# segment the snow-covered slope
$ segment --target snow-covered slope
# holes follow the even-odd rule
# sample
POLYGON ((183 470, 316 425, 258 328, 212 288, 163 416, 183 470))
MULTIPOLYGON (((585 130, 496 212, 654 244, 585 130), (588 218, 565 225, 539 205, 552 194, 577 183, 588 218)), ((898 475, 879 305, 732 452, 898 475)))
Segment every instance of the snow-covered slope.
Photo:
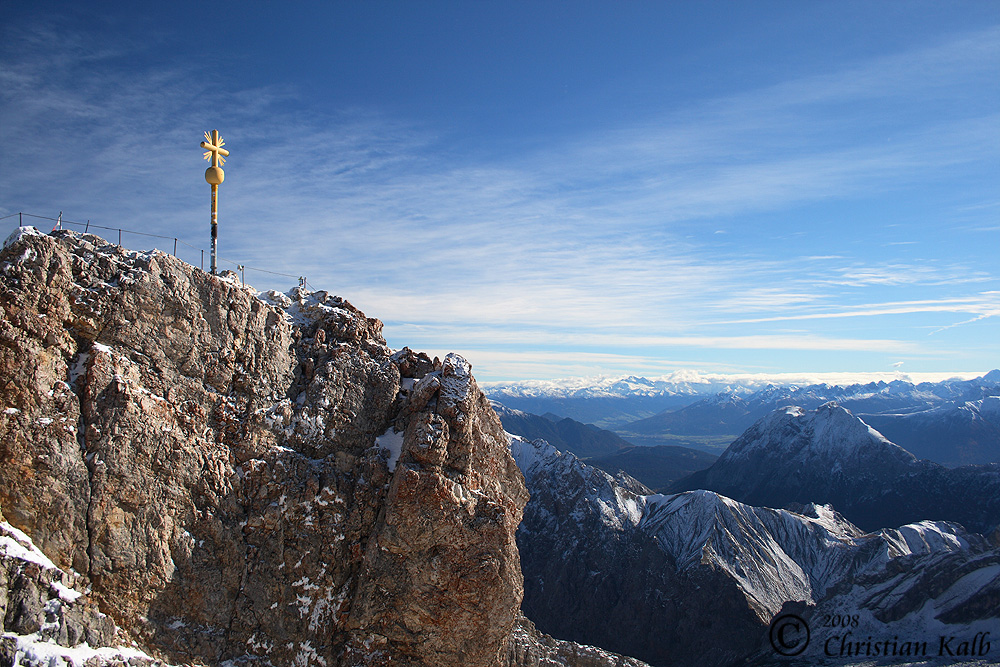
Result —
POLYGON ((109 618, 99 613, 89 600, 86 591, 78 590, 78 576, 61 570, 38 548, 26 534, 6 522, 0 513, 0 663, 28 667, 82 666, 95 667, 118 665, 165 665, 142 652, 128 646, 109 618), (18 589, 15 594, 8 590, 8 582, 17 581, 18 589))
POLYGON ((584 464, 573 453, 563 453, 541 440, 529 441, 508 433, 512 454, 527 483, 546 496, 557 489, 559 496, 549 496, 552 506, 537 501, 538 513, 546 527, 556 528, 559 517, 552 510, 553 506, 561 515, 567 515, 579 523, 578 527, 583 528, 582 523, 594 519, 606 528, 617 531, 635 527, 641 519, 645 502, 644 492, 649 493, 640 483, 622 473, 615 477, 598 468, 584 464))
POLYGON ((720 462, 728 464, 761 456, 776 457, 795 464, 811 462, 819 458, 830 461, 835 469, 846 459, 869 459, 873 457, 893 459, 903 462, 912 462, 916 458, 891 442, 838 404, 830 402, 813 411, 807 411, 797 405, 776 410, 759 421, 732 444, 720 458, 720 462))
MULTIPOLYGON (((947 612, 956 606, 938 595, 942 579, 927 582, 920 573, 930 568, 962 570, 991 589, 1000 575, 985 557, 996 553, 982 536, 971 534, 955 524, 927 521, 866 534, 828 506, 806 505, 792 511, 750 506, 710 491, 701 490, 669 495, 645 495, 626 478, 617 479, 539 441, 530 442, 511 436, 511 448, 531 494, 518 537, 525 580, 524 613, 547 633, 633 655, 652 664, 695 665, 729 664, 755 652, 771 618, 790 600, 811 607, 848 593, 869 605, 871 614, 892 616, 900 600, 889 593, 906 578, 909 599, 916 595, 947 612)), ((828 449, 838 445, 835 433, 854 434, 859 447, 866 437, 881 440, 832 414, 818 423, 820 433, 829 436, 828 449)), ((964 585, 952 595, 969 609, 983 609, 987 600, 964 585)), ((982 619, 974 613, 956 621, 963 628, 982 619)), ((931 616, 934 623, 952 622, 931 616)))
POLYGON ((648 497, 640 529, 655 536, 658 545, 670 554, 680 570, 710 564, 726 572, 735 581, 762 619, 770 619, 788 599, 813 602, 823 598, 829 588, 864 574, 884 571, 891 560, 903 557, 925 556, 969 549, 971 540, 978 546, 985 544, 980 536, 967 536, 960 526, 939 522, 926 522, 866 534, 827 506, 807 506, 802 513, 749 506, 709 491, 700 491, 648 497))
POLYGON ((739 437, 712 466, 676 483, 670 491, 709 489, 748 504, 775 507, 809 503, 831 504, 856 524, 868 531, 927 519, 956 521, 973 530, 988 532, 1000 522, 1000 464, 949 469, 926 460, 917 460, 913 455, 891 442, 841 406, 828 403, 812 411, 796 407, 781 408, 762 418, 739 437))

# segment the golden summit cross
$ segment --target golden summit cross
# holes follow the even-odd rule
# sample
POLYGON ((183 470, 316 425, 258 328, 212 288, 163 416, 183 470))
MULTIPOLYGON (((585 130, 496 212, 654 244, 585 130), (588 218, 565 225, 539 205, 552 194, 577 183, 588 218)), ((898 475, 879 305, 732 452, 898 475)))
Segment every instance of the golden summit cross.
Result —
POLYGON ((204 133, 205 141, 200 142, 201 147, 205 149, 204 159, 208 160, 211 159, 211 167, 219 167, 225 163, 225 156, 229 156, 229 151, 223 148, 225 142, 221 138, 217 130, 212 130, 211 136, 207 131, 204 133))
POLYGON ((211 186, 211 274, 216 276, 217 270, 217 201, 218 187, 224 180, 225 175, 221 165, 225 163, 225 157, 229 156, 229 151, 223 148, 225 143, 219 135, 218 130, 213 130, 211 134, 204 132, 205 140, 199 145, 206 150, 203 157, 211 162, 205 173, 205 179, 211 186))

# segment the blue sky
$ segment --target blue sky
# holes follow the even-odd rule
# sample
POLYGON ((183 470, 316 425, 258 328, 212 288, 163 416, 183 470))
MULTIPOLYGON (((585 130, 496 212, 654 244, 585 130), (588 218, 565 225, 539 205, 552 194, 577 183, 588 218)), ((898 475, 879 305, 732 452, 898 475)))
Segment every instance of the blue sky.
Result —
MULTIPOLYGON (((220 256, 253 267, 308 277, 309 285, 341 295, 384 323, 388 343, 440 354, 455 350, 470 358, 480 381, 628 374, 655 376, 686 369, 717 373, 859 372, 985 372, 1000 365, 1000 2, 589 2, 57 3, 5 0, 0 12, 0 216, 20 211, 176 237, 202 249, 209 244, 209 192, 199 146, 204 130, 219 129, 231 153, 220 195, 220 256)), ((247 270, 246 280, 260 289, 290 289, 295 280, 247 270)), ((126 246, 149 248, 150 239, 124 236, 126 246)), ((198 265, 198 253, 182 245, 180 256, 198 265)))

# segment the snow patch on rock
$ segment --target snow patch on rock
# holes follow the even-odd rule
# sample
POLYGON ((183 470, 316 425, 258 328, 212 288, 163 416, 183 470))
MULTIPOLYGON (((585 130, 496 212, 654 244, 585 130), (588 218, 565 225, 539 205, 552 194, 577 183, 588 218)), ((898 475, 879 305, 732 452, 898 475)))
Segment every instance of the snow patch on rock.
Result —
POLYGON ((391 472, 395 470, 398 461, 401 454, 404 438, 404 433, 395 431, 391 428, 384 433, 376 438, 377 446, 388 451, 387 462, 388 468, 391 472))

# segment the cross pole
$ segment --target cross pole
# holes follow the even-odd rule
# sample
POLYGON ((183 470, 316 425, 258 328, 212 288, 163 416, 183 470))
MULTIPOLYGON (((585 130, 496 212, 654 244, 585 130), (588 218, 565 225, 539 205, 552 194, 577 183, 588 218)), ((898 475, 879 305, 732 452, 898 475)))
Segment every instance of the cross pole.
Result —
POLYGON ((225 163, 225 157, 229 156, 229 151, 223 148, 225 143, 219 135, 218 130, 213 130, 210 136, 208 132, 204 134, 206 141, 202 141, 200 146, 206 150, 203 157, 210 162, 210 167, 206 169, 205 176, 206 181, 211 185, 211 275, 217 275, 217 201, 218 185, 224 181, 224 172, 221 165, 225 163))

